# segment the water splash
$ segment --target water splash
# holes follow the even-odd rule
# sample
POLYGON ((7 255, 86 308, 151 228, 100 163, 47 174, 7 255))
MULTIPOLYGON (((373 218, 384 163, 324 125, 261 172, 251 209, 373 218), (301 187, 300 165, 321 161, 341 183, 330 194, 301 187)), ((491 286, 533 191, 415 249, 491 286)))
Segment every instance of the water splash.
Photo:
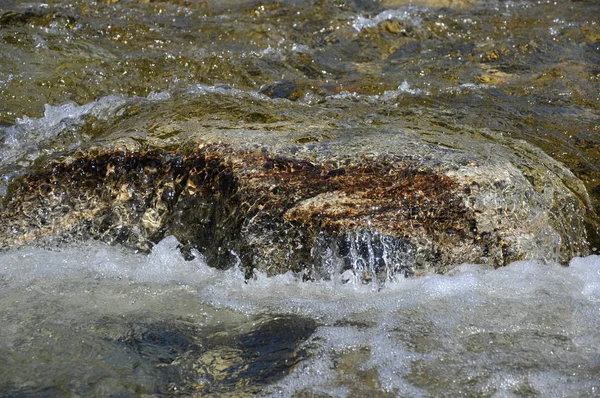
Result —
POLYGON ((404 22, 411 26, 421 27, 422 19, 416 14, 425 10, 418 7, 409 6, 396 9, 384 11, 372 17, 365 17, 361 15, 354 17, 351 21, 352 26, 356 31, 360 32, 361 30, 375 27, 385 21, 392 20, 404 22))
MULTIPOLYGON (((85 380, 91 388, 117 388, 122 372, 129 372, 123 344, 113 347, 103 336, 127 336, 127 329, 146 348, 168 353, 161 369, 190 377, 197 372, 202 382, 193 388, 205 388, 222 373, 214 363, 229 367, 228 354, 244 359, 234 337, 243 327, 251 331, 243 340, 250 344, 257 331, 267 331, 271 321, 299 316, 316 320, 317 330, 298 350, 307 352, 283 380, 271 380, 266 388, 256 379, 243 379, 265 396, 325 393, 335 395, 386 393, 419 396, 466 393, 480 395, 485 393, 516 394, 525 388, 532 393, 547 394, 557 390, 557 396, 596 394, 600 387, 597 377, 600 283, 600 256, 572 259, 570 267, 532 262, 518 262, 497 270, 475 265, 458 266, 452 275, 390 280, 376 290, 366 283, 340 283, 339 279, 307 281, 292 273, 270 277, 260 272, 248 281, 239 270, 221 271, 210 268, 200 256, 186 262, 178 248, 179 244, 172 236, 159 243, 148 256, 95 243, 49 251, 33 248, 0 254, 0 291, 3 342, 8 346, 18 345, 24 352, 35 353, 36 348, 46 349, 48 337, 41 332, 52 333, 53 355, 49 359, 51 368, 73 363, 77 358, 87 364, 85 380), (201 345, 189 350, 190 341, 186 334, 195 331, 193 335, 218 337, 220 344, 207 350, 201 345), (98 379, 97 355, 113 359, 102 364, 103 378, 98 379), (37 328, 18 331, 36 319, 45 319, 37 328), (173 352, 167 344, 171 342, 186 341, 173 352), (247 322, 258 314, 260 318, 257 329, 247 322), (73 352, 84 336, 86 344, 73 352), (166 332, 165 340, 156 332, 162 330, 166 332), (130 319, 129 326, 117 319, 130 319), (166 322, 175 316, 177 323, 166 322), (176 366, 184 366, 185 374, 176 366)), ((354 235, 350 243, 360 255, 354 262, 359 268, 372 266, 377 255, 370 257, 367 237, 354 235)), ((37 365, 31 358, 23 361, 18 376, 11 372, 12 380, 36 380, 30 386, 40 382, 40 373, 31 378, 37 365)), ((147 357, 138 364, 149 375, 156 371, 147 357)), ((19 351, 2 352, 10 363, 19 351)), ((49 385, 58 386, 60 378, 55 377, 49 385)), ((242 376, 234 371, 227 380, 242 376)))

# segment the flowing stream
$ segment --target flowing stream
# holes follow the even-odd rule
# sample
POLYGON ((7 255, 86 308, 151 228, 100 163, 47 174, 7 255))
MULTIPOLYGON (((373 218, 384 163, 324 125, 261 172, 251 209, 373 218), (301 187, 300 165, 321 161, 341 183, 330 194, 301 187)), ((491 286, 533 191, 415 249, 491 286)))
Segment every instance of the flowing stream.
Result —
POLYGON ((94 243, 64 248, 57 252, 32 249, 1 255, 2 341, 2 390, 10 395, 74 396, 127 396, 141 394, 308 396, 356 396, 372 394, 379 396, 596 396, 599 392, 600 352, 600 256, 573 259, 569 267, 531 262, 515 263, 498 271, 475 265, 462 265, 452 275, 402 279, 387 283, 383 289, 351 281, 343 284, 339 276, 328 281, 304 282, 290 273, 272 278, 260 274, 248 281, 238 270, 222 271, 208 267, 199 256, 190 262, 181 258, 175 238, 166 238, 147 256, 94 243))
POLYGON ((195 123, 214 140, 242 130, 275 142, 289 131, 300 133, 295 149, 347 145, 344 134, 393 134, 395 128, 421 132, 424 143, 450 148, 466 147, 463 131, 477 131, 490 142, 525 142, 566 167, 587 191, 586 236, 570 243, 592 254, 557 264, 560 252, 494 269, 486 265, 458 264, 448 273, 409 277, 391 274, 383 281, 367 280, 356 269, 343 273, 340 258, 323 254, 329 273, 310 280, 292 271, 274 276, 258 271, 250 276, 235 263, 217 268, 196 249, 185 249, 173 235, 160 238, 147 253, 96 239, 59 238, 46 245, 26 244, 0 253, 0 395, 13 397, 122 396, 438 397, 481 396, 595 397, 600 395, 600 193, 600 7, 599 1, 409 0, 256 1, 252 0, 49 0, 43 3, 17 0, 0 0, 0 204, 10 200, 14 182, 52 162, 119 142, 171 150, 190 138, 168 122, 195 123))

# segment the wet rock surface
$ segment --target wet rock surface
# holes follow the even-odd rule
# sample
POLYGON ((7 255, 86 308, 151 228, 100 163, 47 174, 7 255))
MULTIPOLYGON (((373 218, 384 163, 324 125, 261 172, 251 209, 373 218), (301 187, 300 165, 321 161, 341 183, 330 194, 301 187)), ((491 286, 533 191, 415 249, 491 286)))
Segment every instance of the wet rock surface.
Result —
POLYGON ((600 389, 598 351, 599 260, 594 256, 600 249, 600 1, 450 0, 44 0, 0 0, 0 342, 0 395, 17 396, 561 396, 597 396, 600 389), (558 260, 569 268, 534 261, 512 262, 521 259, 558 260))
MULTIPOLYGON (((100 137, 73 153, 42 163, 36 170, 16 179, 10 186, 0 211, 3 220, 0 245, 5 250, 29 244, 55 245, 65 242, 98 239, 147 251, 165 236, 174 235, 190 256, 194 248, 207 257, 209 264, 222 268, 241 265, 250 277, 254 269, 273 274, 291 271, 304 273, 306 277, 327 277, 350 270, 364 280, 382 280, 399 275, 418 275, 430 272, 445 272, 453 265, 468 262, 501 266, 515 260, 535 258, 565 261, 574 256, 589 253, 586 228, 593 211, 584 186, 568 170, 532 146, 520 141, 486 136, 485 132, 466 128, 451 132, 410 127, 385 126, 366 130, 331 128, 335 117, 319 115, 311 126, 298 126, 291 120, 276 122, 252 121, 242 127, 234 121, 220 120, 210 123, 201 115, 188 113, 214 97, 208 96, 174 113, 171 99, 141 110, 139 103, 128 106, 136 112, 127 113, 100 137)), ((260 105, 271 100, 254 98, 247 114, 260 114, 260 105)))
POLYGON ((0 246, 4 251, 30 244, 51 245, 93 238, 147 250, 164 236, 175 234, 188 254, 198 248, 215 266, 223 268, 241 263, 249 276, 254 268, 274 274, 291 269, 316 278, 351 269, 365 279, 446 271, 450 263, 475 262, 498 266, 523 258, 568 260, 571 256, 597 252, 600 247, 600 177, 598 145, 598 25, 592 17, 599 5, 588 1, 562 3, 426 0, 279 2, 230 1, 49 1, 43 4, 9 0, 0 11, 0 149, 0 214, 6 221, 0 225, 0 246))

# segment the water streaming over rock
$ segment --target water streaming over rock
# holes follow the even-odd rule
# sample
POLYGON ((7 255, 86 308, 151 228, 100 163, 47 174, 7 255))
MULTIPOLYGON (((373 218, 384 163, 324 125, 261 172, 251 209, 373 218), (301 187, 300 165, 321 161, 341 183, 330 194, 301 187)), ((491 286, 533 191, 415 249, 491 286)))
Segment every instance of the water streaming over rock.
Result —
POLYGON ((531 262, 514 263, 500 270, 474 265, 462 265, 446 276, 434 275, 411 279, 399 278, 381 285, 338 274, 330 279, 308 282, 290 273, 271 277, 259 272, 249 280, 238 270, 220 271, 208 266, 197 252, 195 260, 184 260, 173 237, 160 242, 148 256, 94 242, 51 251, 33 248, 0 255, 2 341, 1 352, 5 359, 0 376, 0 386, 6 394, 90 395, 193 394, 292 396, 314 395, 341 396, 371 394, 395 396, 438 396, 507 394, 557 396, 595 396, 600 388, 597 377, 600 365, 599 339, 600 259, 596 256, 574 259, 569 267, 531 262))
POLYGON ((597 396, 600 392, 600 272, 600 219, 600 98, 598 1, 408 0, 225 1, 49 0, 43 3, 0 1, 0 354, 0 391, 1 395, 86 396, 416 396, 597 396))

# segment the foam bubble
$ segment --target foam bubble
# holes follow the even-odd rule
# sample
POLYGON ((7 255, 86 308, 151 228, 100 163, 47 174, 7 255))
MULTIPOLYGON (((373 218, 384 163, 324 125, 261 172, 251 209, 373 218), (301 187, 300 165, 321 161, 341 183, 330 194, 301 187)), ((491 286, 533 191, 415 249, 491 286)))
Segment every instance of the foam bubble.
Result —
POLYGON ((268 97, 255 91, 247 91, 231 87, 227 84, 212 86, 200 84, 196 84, 188 87, 186 91, 191 94, 199 95, 216 94, 226 95, 233 96, 248 96, 261 99, 268 99, 268 97))
POLYGON ((407 6, 396 9, 388 10, 382 12, 372 17, 365 17, 361 15, 355 17, 351 20, 352 26, 355 30, 360 32, 362 29, 375 27, 386 20, 395 20, 404 22, 410 25, 420 27, 423 20, 415 14, 424 10, 424 9, 412 6, 407 6))

